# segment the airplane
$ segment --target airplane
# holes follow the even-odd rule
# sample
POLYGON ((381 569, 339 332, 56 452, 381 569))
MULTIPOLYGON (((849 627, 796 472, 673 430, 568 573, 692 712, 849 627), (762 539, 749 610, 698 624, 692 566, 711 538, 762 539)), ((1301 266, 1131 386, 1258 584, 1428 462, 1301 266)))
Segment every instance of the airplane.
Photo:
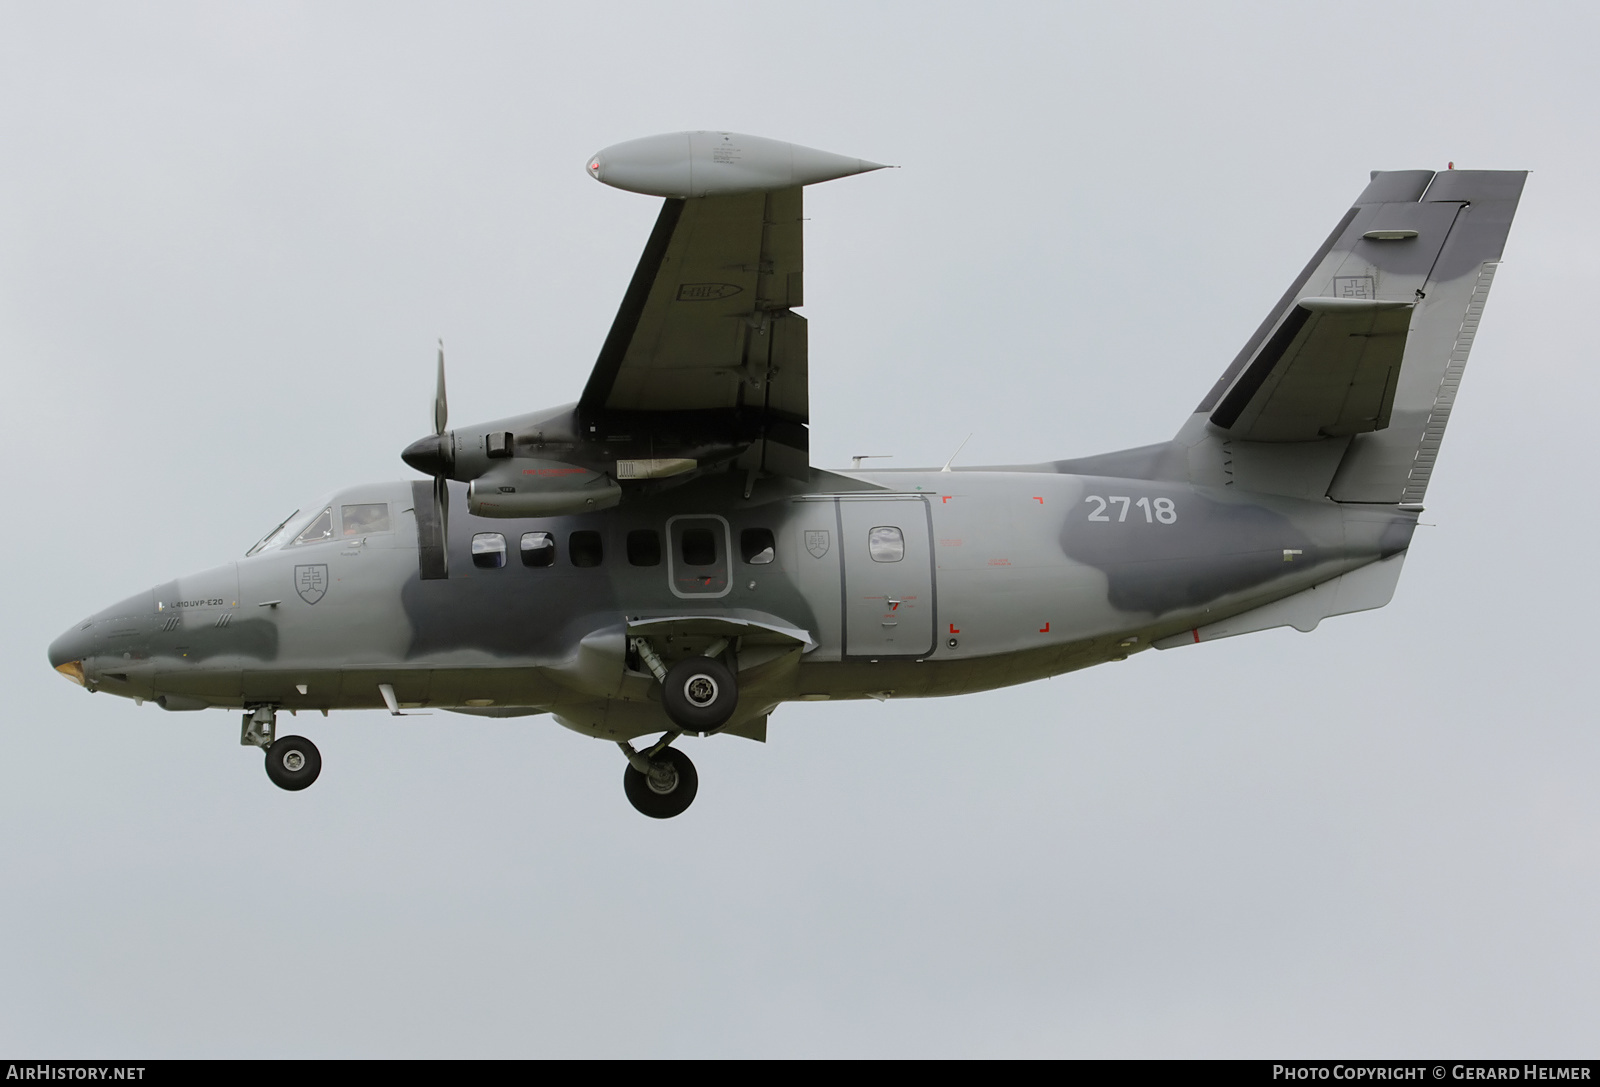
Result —
POLYGON ((696 798, 699 777, 680 740, 725 734, 764 742, 770 715, 786 701, 938 697, 1019 684, 1129 657, 1287 625, 1310 632, 1323 618, 1385 606, 1395 588, 1526 176, 1524 171, 1378 170, 1170 441, 1100 455, 1028 465, 832 471, 811 466, 802 229, 804 187, 879 170, 881 164, 740 133, 696 131, 629 140, 589 157, 584 169, 604 185, 662 199, 659 214, 578 402, 450 430, 442 346, 438 354, 432 430, 401 453, 426 478, 355 486, 318 498, 285 517, 239 560, 151 587, 74 625, 48 647, 50 666, 80 686, 177 711, 242 710, 240 744, 263 749, 269 780, 292 792, 317 780, 322 756, 307 737, 277 735, 278 714, 360 708, 513 717, 550 713, 564 727, 620 746, 626 798, 646 817, 674 818, 696 798))

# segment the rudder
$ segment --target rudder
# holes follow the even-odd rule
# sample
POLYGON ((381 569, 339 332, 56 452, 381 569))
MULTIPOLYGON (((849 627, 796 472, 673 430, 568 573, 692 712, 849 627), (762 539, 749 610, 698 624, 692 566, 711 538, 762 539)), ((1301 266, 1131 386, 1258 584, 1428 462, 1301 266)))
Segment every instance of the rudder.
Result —
POLYGON ((1423 287, 1415 310, 1388 429, 1355 436, 1328 490, 1329 497, 1342 502, 1421 503, 1426 490, 1526 177, 1526 171, 1448 171, 1437 175, 1423 197, 1423 203, 1457 206, 1455 219, 1423 287))

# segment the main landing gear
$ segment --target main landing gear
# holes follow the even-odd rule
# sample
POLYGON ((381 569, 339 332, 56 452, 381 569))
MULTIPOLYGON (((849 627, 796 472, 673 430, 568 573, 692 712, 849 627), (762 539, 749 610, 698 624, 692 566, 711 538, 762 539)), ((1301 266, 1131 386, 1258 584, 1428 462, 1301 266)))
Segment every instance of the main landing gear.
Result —
POLYGON ((661 820, 679 815, 690 806, 698 790, 698 776, 690 757, 669 745, 685 732, 710 733, 727 724, 738 702, 738 683, 734 672, 719 659, 729 646, 728 639, 718 639, 701 654, 687 657, 667 667, 647 637, 632 637, 630 641, 639 658, 661 684, 663 709, 675 727, 650 748, 640 752, 624 741, 618 744, 630 762, 624 773, 624 790, 631 804, 644 815, 661 820))
POLYGON ((633 637, 631 642, 640 659, 662 686, 664 710, 671 721, 683 732, 712 732, 728 722, 738 702, 738 682, 732 670, 718 659, 730 645, 726 638, 716 641, 701 654, 684 658, 667 668, 647 638, 633 637))
POLYGON ((715 730, 727 722, 737 703, 737 682, 731 670, 719 661, 710 657, 698 656, 679 661, 670 668, 662 681, 664 709, 668 717, 684 731, 706 732, 715 730))
POLYGON ((698 776, 692 761, 682 751, 668 746, 680 733, 670 732, 646 752, 638 752, 625 742, 618 743, 630 762, 624 773, 624 790, 631 804, 641 813, 652 818, 665 819, 679 815, 690 806, 698 790, 698 776))
POLYGON ((321 754, 311 740, 299 736, 275 737, 276 713, 273 707, 260 707, 244 714, 241 731, 241 745, 261 747, 265 753, 265 769, 270 781, 289 792, 303 790, 315 782, 321 771, 321 754))

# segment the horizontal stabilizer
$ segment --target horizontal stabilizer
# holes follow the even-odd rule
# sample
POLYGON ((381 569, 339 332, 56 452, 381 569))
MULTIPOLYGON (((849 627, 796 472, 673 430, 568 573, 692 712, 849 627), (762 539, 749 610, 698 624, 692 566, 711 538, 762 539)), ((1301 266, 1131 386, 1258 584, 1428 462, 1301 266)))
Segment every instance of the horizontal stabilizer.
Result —
POLYGON ((1302 297, 1209 417, 1212 424, 1237 439, 1270 442, 1299 442, 1380 430, 1389 424, 1413 303, 1350 297, 1302 297))

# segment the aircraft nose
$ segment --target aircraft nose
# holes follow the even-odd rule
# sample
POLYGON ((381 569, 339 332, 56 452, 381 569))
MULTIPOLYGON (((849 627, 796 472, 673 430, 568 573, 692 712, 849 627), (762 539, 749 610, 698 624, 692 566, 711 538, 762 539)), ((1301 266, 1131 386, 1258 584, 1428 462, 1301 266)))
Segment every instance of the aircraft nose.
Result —
POLYGON ((91 655, 93 647, 93 620, 86 620, 70 629, 52 642, 48 649, 48 658, 52 668, 80 686, 84 684, 83 662, 91 655))

